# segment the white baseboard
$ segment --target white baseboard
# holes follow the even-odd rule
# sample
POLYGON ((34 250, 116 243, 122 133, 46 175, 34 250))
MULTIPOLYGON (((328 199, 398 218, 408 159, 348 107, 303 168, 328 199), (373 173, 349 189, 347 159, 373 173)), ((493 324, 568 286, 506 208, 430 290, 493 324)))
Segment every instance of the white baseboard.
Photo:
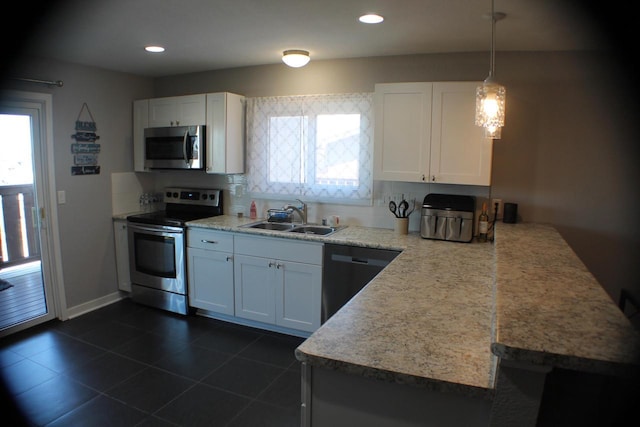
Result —
POLYGON ((94 300, 86 302, 76 306, 67 309, 67 314, 69 319, 71 319, 95 310, 111 304, 126 298, 126 294, 117 291, 94 300))

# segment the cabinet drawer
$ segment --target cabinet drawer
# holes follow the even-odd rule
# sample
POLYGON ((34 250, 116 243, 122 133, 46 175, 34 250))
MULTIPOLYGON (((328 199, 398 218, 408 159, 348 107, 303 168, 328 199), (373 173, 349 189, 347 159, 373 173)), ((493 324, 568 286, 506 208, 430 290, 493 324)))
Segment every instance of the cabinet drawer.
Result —
POLYGON ((323 243, 303 242, 298 240, 282 238, 272 238, 256 236, 237 235, 235 239, 235 251, 240 254, 260 257, 298 262, 303 263, 321 265, 322 263, 323 243))
POLYGON ((232 233, 195 228, 189 228, 187 232, 187 246, 190 247, 211 250, 229 252, 233 252, 234 246, 234 235, 232 233))

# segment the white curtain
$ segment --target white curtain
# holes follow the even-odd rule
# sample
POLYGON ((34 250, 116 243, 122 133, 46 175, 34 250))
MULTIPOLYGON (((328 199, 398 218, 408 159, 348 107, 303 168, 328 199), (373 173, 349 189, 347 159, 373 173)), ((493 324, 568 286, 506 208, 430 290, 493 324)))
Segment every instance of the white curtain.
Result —
POLYGON ((373 94, 369 93, 316 95, 247 98, 247 184, 249 193, 265 198, 299 197, 307 201, 325 201, 366 204, 371 202, 372 191, 373 139, 373 94))

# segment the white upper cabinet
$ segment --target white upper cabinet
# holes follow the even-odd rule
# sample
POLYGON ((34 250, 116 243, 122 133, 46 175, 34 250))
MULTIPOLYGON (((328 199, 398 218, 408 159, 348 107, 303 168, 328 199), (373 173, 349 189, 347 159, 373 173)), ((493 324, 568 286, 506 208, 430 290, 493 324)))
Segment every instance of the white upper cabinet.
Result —
POLYGON ((159 98, 149 99, 149 127, 191 126, 205 124, 206 118, 206 94, 193 95, 159 98))
POLYGON ((484 137, 483 129, 475 124, 475 90, 482 82, 439 82, 433 84, 433 92, 431 132, 431 157, 429 174, 433 182, 455 184, 490 186, 492 157, 492 139, 484 137))
POLYGON ((399 83, 377 84, 375 90, 375 112, 376 116, 375 133, 374 176, 377 180, 416 182, 432 182, 449 184, 490 185, 492 146, 492 141, 483 137, 482 129, 474 125, 475 115, 475 88, 482 82, 425 82, 421 83, 399 83))
POLYGON ((244 97, 239 95, 226 93, 211 93, 206 95, 206 147, 205 151, 206 161, 206 172, 212 174, 227 174, 244 173, 244 124, 245 116, 244 97))
POLYGON ((375 113, 374 178, 380 180, 416 182, 424 181, 429 172, 432 87, 432 83, 392 83, 375 85, 374 104, 375 113))

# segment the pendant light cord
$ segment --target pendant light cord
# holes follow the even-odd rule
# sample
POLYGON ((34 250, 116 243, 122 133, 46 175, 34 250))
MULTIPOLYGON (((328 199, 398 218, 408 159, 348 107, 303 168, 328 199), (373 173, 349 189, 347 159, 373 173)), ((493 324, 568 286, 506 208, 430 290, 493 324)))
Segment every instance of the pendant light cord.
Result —
POLYGON ((494 8, 494 0, 492 0, 491 3, 491 46, 490 63, 489 78, 493 77, 495 68, 495 24, 496 20, 494 8))

